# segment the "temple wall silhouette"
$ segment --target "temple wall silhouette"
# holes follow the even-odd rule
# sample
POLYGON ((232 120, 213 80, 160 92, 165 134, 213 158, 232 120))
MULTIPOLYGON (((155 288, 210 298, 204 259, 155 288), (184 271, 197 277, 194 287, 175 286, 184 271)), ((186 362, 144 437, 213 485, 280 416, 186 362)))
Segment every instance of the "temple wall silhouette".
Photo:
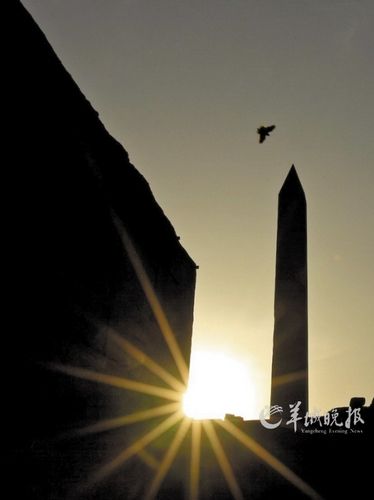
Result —
MULTIPOLYGON (((97 114, 61 63, 41 31, 19 1, 9 2, 8 19, 15 28, 7 48, 12 64, 6 68, 6 76, 10 81, 10 94, 6 97, 11 102, 15 128, 11 129, 10 162, 8 168, 12 226, 11 251, 16 262, 12 277, 15 291, 10 300, 13 310, 12 334, 5 337, 4 347, 7 358, 3 364, 4 374, 13 374, 7 397, 14 431, 9 444, 11 451, 9 456, 20 476, 30 478, 17 486, 27 488, 24 498, 67 498, 72 484, 84 475, 83 469, 100 461, 97 455, 107 453, 99 435, 96 442, 53 444, 48 439, 81 424, 140 410, 148 405, 151 397, 90 383, 50 370, 50 362, 81 366, 148 383, 164 384, 139 361, 125 355, 118 346, 114 346, 109 333, 113 330, 154 359, 175 377, 181 377, 161 330, 124 242, 124 231, 134 247, 146 279, 152 288, 179 346, 185 365, 189 365, 192 329, 196 266, 182 246, 171 224, 155 200, 147 182, 130 162, 126 151, 105 129, 97 114)), ((111 452, 142 431, 141 424, 120 440, 111 442, 111 452)), ((143 479, 152 472, 147 466, 139 474, 143 479)))

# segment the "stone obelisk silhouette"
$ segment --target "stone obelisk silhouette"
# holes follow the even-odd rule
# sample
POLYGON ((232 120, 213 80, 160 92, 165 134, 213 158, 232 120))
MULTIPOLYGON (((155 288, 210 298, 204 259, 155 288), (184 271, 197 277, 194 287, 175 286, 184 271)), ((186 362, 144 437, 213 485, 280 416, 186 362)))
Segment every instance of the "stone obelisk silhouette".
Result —
POLYGON ((289 412, 289 405, 301 401, 302 405, 300 409, 303 414, 308 410, 308 325, 307 302, 307 234, 306 201, 305 195, 294 165, 293 164, 279 193, 278 204, 278 216, 277 239, 275 293, 275 303, 274 312, 275 316, 273 346, 271 400, 271 405, 281 405, 284 412, 289 412))

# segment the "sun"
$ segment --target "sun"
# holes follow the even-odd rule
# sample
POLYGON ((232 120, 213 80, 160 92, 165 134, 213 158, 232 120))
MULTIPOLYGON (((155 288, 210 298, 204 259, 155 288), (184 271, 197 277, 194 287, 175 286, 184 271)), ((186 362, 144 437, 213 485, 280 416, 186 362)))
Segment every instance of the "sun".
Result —
POLYGON ((184 413, 189 417, 195 419, 222 419, 227 414, 234 414, 245 419, 254 418, 255 398, 255 389, 248 365, 223 352, 215 351, 193 351, 191 357, 190 374, 187 392, 184 397, 183 404, 184 413))

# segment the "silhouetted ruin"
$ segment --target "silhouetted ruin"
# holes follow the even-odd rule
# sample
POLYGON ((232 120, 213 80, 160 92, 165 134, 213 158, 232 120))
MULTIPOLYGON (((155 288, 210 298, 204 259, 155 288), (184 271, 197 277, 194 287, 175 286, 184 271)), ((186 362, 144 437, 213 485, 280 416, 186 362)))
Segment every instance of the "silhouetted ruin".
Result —
MULTIPOLYGON (((10 25, 14 27, 7 50, 12 64, 6 71, 11 93, 7 96, 16 126, 10 133, 13 146, 9 145, 10 201, 13 233, 8 241, 17 266, 11 269, 14 293, 10 295, 13 311, 11 331, 5 340, 5 376, 13 379, 7 397, 12 424, 9 460, 14 463, 22 482, 13 484, 27 490, 16 495, 20 498, 55 499, 70 498, 72 488, 94 467, 143 431, 144 423, 133 426, 130 433, 103 444, 101 435, 80 440, 51 442, 49 437, 63 434, 87 423, 143 410, 148 406, 163 403, 158 397, 90 383, 54 370, 52 364, 77 366, 150 384, 161 381, 145 367, 148 355, 177 379, 181 376, 160 327, 165 318, 178 344, 186 374, 190 357, 196 266, 181 245, 174 229, 155 200, 147 182, 130 162, 126 151, 106 130, 92 107, 61 63, 41 31, 19 1, 7 2, 10 25), (123 338, 142 353, 137 360, 126 355, 118 341, 123 338), (154 315, 158 305, 164 317, 154 315), (134 258, 142 268, 134 268, 134 258)), ((154 471, 141 461, 134 469, 145 482, 154 471)))

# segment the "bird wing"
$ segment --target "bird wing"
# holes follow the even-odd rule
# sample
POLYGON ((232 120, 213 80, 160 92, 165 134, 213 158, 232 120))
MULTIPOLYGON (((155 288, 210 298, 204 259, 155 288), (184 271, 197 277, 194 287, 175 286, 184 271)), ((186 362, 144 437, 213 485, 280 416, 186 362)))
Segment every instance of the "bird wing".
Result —
POLYGON ((275 125, 270 125, 272 126, 267 127, 267 131, 269 132, 273 131, 276 127, 275 125))

